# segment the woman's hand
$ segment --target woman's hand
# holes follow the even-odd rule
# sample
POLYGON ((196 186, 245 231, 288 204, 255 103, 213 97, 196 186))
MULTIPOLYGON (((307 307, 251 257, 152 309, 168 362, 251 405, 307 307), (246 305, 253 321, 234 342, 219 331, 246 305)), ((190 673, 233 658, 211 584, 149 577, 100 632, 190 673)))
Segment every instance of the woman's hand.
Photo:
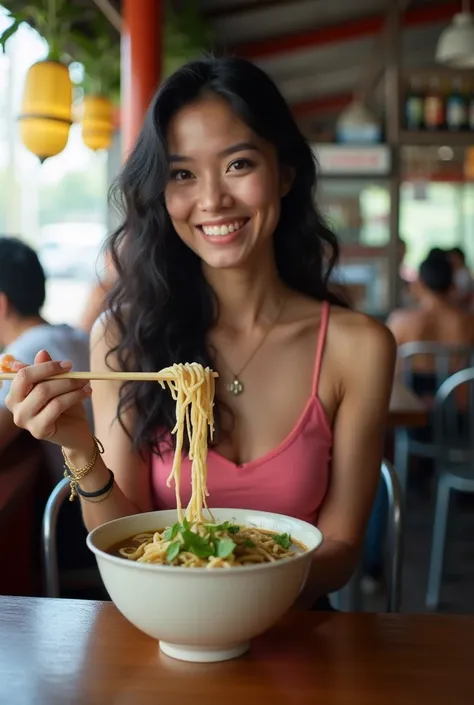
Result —
POLYGON ((13 363, 12 369, 17 372, 5 401, 8 409, 12 412, 15 424, 20 428, 28 430, 35 438, 52 442, 70 448, 80 448, 92 436, 87 420, 83 401, 89 397, 92 391, 88 381, 67 379, 47 380, 47 378, 70 370, 73 363, 66 361, 53 361, 46 351, 42 351, 37 354, 33 365, 27 366, 20 362, 13 363))

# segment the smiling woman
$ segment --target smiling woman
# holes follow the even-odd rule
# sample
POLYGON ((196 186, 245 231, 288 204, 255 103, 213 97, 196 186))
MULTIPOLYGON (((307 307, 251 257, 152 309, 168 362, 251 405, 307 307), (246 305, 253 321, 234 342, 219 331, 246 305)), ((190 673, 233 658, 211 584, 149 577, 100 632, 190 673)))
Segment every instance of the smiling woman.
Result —
MULTIPOLYGON (((328 278, 338 254, 337 241, 315 206, 316 166, 312 151, 295 123, 291 111, 271 80, 258 67, 238 58, 208 58, 185 65, 161 85, 150 106, 142 131, 116 186, 124 220, 108 243, 117 273, 107 312, 93 330, 91 363, 94 370, 155 371, 177 363, 195 362, 217 371, 215 415, 216 431, 207 461, 207 486, 214 506, 274 512, 317 524, 326 539, 316 553, 304 600, 311 605, 318 596, 341 587, 354 569, 377 485, 396 349, 388 329, 361 314, 351 312, 328 287, 328 278)), ((42 353, 29 376, 44 402, 41 412, 19 382, 14 402, 17 417, 62 446, 70 466, 89 469, 79 484, 85 493, 96 493, 109 483, 109 466, 117 479, 103 502, 82 501, 84 517, 89 528, 124 515, 177 506, 174 491, 165 484, 173 464, 174 401, 151 382, 93 383, 96 432, 106 450, 101 458, 83 418, 69 409, 59 386, 43 382, 52 365, 42 353)), ((184 456, 181 468, 181 503, 190 502, 192 460, 184 456)))

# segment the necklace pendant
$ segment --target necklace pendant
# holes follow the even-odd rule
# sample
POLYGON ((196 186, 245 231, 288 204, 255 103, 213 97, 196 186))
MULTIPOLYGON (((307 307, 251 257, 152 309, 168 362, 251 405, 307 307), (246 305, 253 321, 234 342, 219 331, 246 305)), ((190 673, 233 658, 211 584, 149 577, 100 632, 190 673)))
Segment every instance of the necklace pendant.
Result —
POLYGON ((242 383, 236 378, 233 382, 228 385, 227 386, 228 391, 232 394, 236 396, 240 395, 244 391, 244 387, 242 383))

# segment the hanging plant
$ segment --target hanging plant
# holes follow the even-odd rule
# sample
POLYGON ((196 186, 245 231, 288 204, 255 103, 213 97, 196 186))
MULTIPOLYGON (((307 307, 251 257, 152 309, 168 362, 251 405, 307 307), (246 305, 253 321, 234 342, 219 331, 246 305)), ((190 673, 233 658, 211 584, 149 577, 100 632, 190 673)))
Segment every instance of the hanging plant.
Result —
POLYGON ((79 120, 82 126, 82 134, 84 143, 93 150, 108 149, 112 141, 115 127, 115 114, 120 101, 120 43, 116 34, 112 33, 110 25, 102 14, 97 13, 88 28, 88 35, 75 31, 71 32, 71 45, 74 49, 74 57, 83 67, 83 74, 80 86, 83 97, 82 103, 79 109, 79 120))
POLYGON ((82 64, 84 71, 80 85, 86 95, 89 94, 106 96, 117 106, 120 102, 120 37, 101 13, 97 12, 88 26, 87 34, 76 29, 71 30, 68 44, 70 52, 74 60, 82 64))
POLYGON ((21 24, 26 23, 36 30, 48 42, 48 59, 52 61, 63 61, 67 53, 67 42, 71 29, 75 25, 87 23, 90 18, 90 12, 67 0, 55 0, 52 12, 49 0, 29 0, 29 2, 15 2, 3 0, 2 4, 7 11, 7 19, 11 19, 11 24, 0 36, 0 45, 4 52, 6 43, 18 30, 21 24))
POLYGON ((183 0, 179 2, 167 3, 164 35, 163 76, 167 77, 187 62, 195 58, 210 47, 212 40, 212 33, 210 28, 203 18, 198 3, 193 0, 183 0))

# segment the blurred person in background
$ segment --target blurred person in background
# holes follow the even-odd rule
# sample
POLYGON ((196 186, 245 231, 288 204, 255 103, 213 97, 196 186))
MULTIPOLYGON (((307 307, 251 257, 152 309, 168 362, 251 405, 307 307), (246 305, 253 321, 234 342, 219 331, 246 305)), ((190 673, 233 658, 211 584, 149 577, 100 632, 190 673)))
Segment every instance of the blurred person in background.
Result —
MULTIPOLYGON (((438 249, 431 251, 426 259, 420 265, 418 278, 413 287, 417 302, 416 308, 403 308, 393 311, 387 322, 388 327, 392 330, 398 345, 411 342, 431 342, 446 345, 454 345, 467 346, 474 345, 474 316, 462 310, 453 300, 453 293, 455 286, 454 270, 448 254, 438 249)), ((432 356, 418 356, 413 365, 417 373, 414 380, 416 392, 422 395, 435 393, 432 356)))
POLYGON ((473 305, 474 301, 474 280, 470 270, 467 265, 464 251, 458 247, 454 247, 447 253, 454 272, 454 285, 455 289, 453 293, 458 304, 464 308, 470 309, 473 305))
MULTIPOLYGON (((56 360, 71 360, 74 370, 89 370, 89 337, 85 332, 77 330, 65 324, 51 325, 41 315, 41 310, 45 301, 46 278, 36 252, 24 242, 16 238, 0 237, 0 349, 4 348, 1 354, 8 354, 28 364, 32 364, 39 349, 48 349, 56 360)), ((13 442, 22 431, 14 423, 12 414, 4 404, 10 385, 6 381, 0 389, 0 454, 13 442)), ((62 475, 63 461, 59 447, 49 443, 43 443, 52 481, 57 482, 62 475)), ((88 416, 93 420, 89 399, 87 405, 88 416)))

